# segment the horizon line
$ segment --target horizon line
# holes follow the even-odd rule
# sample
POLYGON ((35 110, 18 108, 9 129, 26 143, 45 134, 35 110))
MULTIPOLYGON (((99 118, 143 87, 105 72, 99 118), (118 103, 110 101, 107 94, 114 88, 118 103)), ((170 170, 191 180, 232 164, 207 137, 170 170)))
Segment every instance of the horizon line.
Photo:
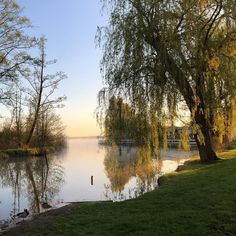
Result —
POLYGON ((83 138, 97 138, 102 136, 100 135, 90 135, 86 136, 66 136, 66 138, 70 139, 83 138))

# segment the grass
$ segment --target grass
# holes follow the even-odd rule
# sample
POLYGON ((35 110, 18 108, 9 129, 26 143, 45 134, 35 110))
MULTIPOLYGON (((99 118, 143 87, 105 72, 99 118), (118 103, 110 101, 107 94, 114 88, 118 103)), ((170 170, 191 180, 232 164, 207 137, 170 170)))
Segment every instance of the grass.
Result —
POLYGON ((117 203, 91 203, 75 204, 37 216, 34 221, 24 223, 9 232, 8 235, 111 235, 181 235, 236 235, 236 150, 231 150, 218 154, 223 159, 213 164, 203 165, 197 160, 190 161, 186 163, 180 172, 176 172, 166 175, 161 178, 161 188, 136 199, 117 203))

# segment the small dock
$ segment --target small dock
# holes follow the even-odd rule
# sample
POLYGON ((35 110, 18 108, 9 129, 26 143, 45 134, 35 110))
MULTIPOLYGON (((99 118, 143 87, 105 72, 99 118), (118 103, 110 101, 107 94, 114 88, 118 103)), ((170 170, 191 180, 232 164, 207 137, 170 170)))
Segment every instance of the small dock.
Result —
MULTIPOLYGON (((168 141, 168 147, 175 148, 176 148, 180 147, 181 143, 181 140, 179 139, 173 138, 169 138, 168 141)), ((190 150, 191 149, 197 149, 197 144, 195 140, 195 139, 190 138, 189 141, 190 150)))

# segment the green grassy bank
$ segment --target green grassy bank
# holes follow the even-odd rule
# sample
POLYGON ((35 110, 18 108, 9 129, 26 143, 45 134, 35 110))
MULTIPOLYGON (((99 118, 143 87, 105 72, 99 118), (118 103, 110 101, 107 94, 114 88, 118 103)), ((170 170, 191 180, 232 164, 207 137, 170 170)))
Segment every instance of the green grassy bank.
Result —
POLYGON ((8 235, 125 235, 194 235, 236 235, 236 150, 229 150, 218 155, 223 159, 215 164, 203 165, 196 160, 187 163, 181 171, 169 174, 161 178, 161 187, 157 190, 146 194, 140 198, 118 203, 91 203, 75 204, 44 214, 37 216, 36 219, 30 222, 25 222, 20 226, 12 230, 8 235))

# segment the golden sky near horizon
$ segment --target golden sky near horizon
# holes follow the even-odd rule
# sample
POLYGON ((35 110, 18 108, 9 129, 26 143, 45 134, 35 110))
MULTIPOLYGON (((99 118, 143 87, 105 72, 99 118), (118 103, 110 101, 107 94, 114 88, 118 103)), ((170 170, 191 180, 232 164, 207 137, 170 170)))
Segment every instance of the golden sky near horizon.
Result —
POLYGON ((101 132, 98 124, 95 117, 94 112, 93 106, 86 108, 88 109, 80 110, 79 107, 82 107, 78 105, 78 109, 71 110, 71 106, 66 107, 61 110, 60 113, 63 123, 66 127, 65 132, 67 137, 90 136, 96 136, 100 135, 101 132))

